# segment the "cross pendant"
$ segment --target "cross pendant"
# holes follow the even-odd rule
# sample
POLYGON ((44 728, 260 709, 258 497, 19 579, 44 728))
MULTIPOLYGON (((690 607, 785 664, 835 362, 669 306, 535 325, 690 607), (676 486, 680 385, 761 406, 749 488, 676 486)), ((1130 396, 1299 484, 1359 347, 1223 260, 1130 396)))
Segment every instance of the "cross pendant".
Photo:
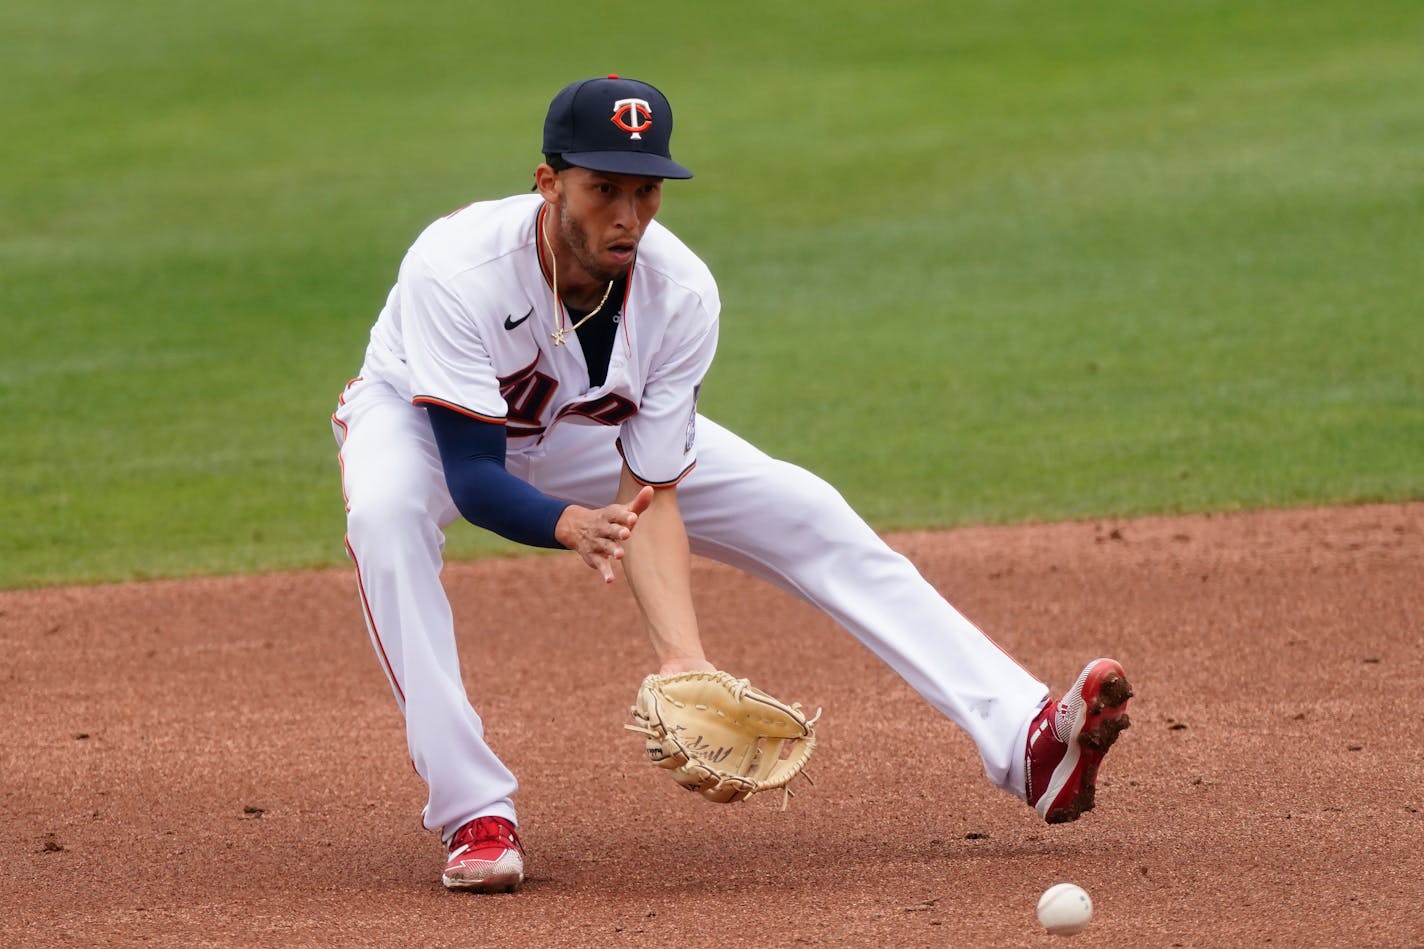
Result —
POLYGON ((562 346, 566 343, 567 330, 561 327, 550 334, 554 346, 562 346))

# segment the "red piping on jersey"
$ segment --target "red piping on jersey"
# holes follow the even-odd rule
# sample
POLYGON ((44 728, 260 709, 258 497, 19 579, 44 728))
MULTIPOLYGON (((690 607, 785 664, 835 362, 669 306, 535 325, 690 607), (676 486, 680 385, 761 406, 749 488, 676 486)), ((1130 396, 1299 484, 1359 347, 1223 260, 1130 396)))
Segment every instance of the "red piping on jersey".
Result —
MULTIPOLYGON (((536 227, 535 242, 536 258, 545 283, 555 295, 555 316, 558 326, 563 327, 567 312, 553 285, 552 275, 541 250, 544 223, 548 207, 547 203, 541 205, 536 215, 536 227)), ((620 309, 623 314, 621 321, 625 345, 630 358, 632 353, 631 343, 628 336, 627 302, 631 295, 632 277, 637 261, 637 250, 635 246, 634 257, 625 273, 626 281, 624 296, 620 309)))
MULTIPOLYGON (((349 514, 350 510, 349 496, 346 490, 344 460, 339 445, 338 452, 338 462, 341 474, 341 487, 345 512, 349 514)), ((338 407, 346 405, 346 392, 352 387, 364 379, 359 376, 350 380, 340 393, 338 399, 338 407)), ((342 433, 341 444, 343 445, 349 434, 348 426, 337 417, 337 413, 332 413, 331 418, 333 424, 340 427, 342 433)))
POLYGON ((548 206, 546 203, 541 205, 536 215, 534 241, 537 261, 542 275, 547 286, 553 291, 552 277, 547 264, 543 258, 542 248, 543 224, 548 206))
POLYGON ((384 670, 398 695, 402 706, 406 703, 405 695, 390 663, 382 642, 366 593, 359 562, 347 534, 344 539, 346 550, 354 565, 363 613, 375 645, 384 670))
MULTIPOLYGON (((363 615, 375 645, 382 667, 400 699, 401 706, 405 706, 405 696, 392 668, 379 635, 366 593, 359 562, 351 545, 348 533, 343 539, 345 548, 354 566, 363 615)), ((349 497, 346 486, 344 459, 340 450, 338 450, 338 460, 341 470, 342 493, 346 512, 350 513, 349 497)), ((339 396, 338 403, 340 407, 346 405, 346 392, 357 383, 363 381, 361 376, 350 380, 339 396)), ((341 428, 343 446, 349 431, 349 427, 332 413, 332 422, 341 428)))
MULTIPOLYGON (((341 487, 345 512, 350 514, 350 507, 349 496, 347 492, 344 460, 339 446, 338 451, 338 461, 341 477, 341 487)), ((343 445, 349 434, 348 426, 333 413, 331 417, 333 424, 340 427, 342 434, 341 440, 343 445)))
POLYGON ((687 467, 673 479, 668 481, 650 481, 645 479, 632 470, 631 466, 627 466, 627 461, 620 437, 615 440, 615 447, 632 477, 640 484, 657 488, 675 487, 697 466, 695 461, 687 467))
POLYGON ((622 315, 620 322, 625 349, 626 356, 631 359, 632 353, 629 325, 628 301, 631 297, 632 283, 632 269, 636 264, 637 256, 635 251, 635 256, 628 272, 624 295, 620 308, 622 315))
POLYGON ((474 204, 480 202, 476 201, 455 209, 449 212, 443 216, 443 219, 449 219, 473 206, 474 204))
POLYGON ((1015 659, 1013 655, 1006 650, 991 637, 984 633, 986 639, 1007 658, 1033 679, 1038 679, 1034 674, 1015 659))
POLYGON ((503 425, 507 418, 490 416, 478 413, 453 403, 431 396, 418 395, 411 398, 412 404, 421 405, 435 405, 449 409, 467 417, 480 421, 503 425))

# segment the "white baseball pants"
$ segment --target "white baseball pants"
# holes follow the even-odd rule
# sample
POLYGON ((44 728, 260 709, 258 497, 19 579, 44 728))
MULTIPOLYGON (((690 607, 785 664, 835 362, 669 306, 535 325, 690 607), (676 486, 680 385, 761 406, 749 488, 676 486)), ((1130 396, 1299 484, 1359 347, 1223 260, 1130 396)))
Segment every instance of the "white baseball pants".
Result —
MULTIPOLYGON (((1023 751, 1029 721, 1047 699, 1047 689, 941 597, 908 560, 888 547, 827 483, 799 467, 773 459, 714 422, 698 416, 698 464, 677 489, 693 553, 727 563, 772 583, 818 607, 846 628, 926 699, 973 738, 990 781, 1023 797, 1023 751)), ((516 820, 512 798, 518 782, 485 743, 481 721, 469 702, 461 678, 451 610, 440 581, 445 526, 460 517, 449 494, 426 413, 380 381, 349 386, 333 419, 340 452, 348 514, 347 540, 371 640, 406 719, 408 752, 429 789, 424 826, 449 838, 463 823, 486 814, 516 820)), ((550 495, 593 508, 611 503, 619 481, 622 460, 613 446, 616 428, 558 422, 538 446, 508 456, 508 469, 550 495)))

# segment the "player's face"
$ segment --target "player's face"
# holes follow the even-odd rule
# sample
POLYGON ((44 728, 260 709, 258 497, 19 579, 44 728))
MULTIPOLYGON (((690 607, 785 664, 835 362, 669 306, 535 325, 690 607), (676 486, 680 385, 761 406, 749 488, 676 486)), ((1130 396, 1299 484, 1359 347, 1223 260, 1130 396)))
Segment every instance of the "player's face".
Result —
POLYGON ((558 232, 561 242, 581 268, 595 281, 606 282, 625 272, 631 264, 638 243, 661 206, 662 179, 657 178, 597 172, 575 167, 559 173, 561 199, 558 206, 558 232))

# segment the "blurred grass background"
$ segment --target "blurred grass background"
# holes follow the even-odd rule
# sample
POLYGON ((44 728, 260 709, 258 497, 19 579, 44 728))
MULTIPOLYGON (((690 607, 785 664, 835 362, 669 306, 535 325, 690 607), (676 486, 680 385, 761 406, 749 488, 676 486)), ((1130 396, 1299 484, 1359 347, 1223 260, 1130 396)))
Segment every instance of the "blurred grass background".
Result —
MULTIPOLYGON (((669 187, 662 218, 713 266, 725 300, 722 348, 702 408, 770 451, 821 472, 879 529, 1424 498, 1424 308, 1415 275, 1424 241, 1424 5, 1410 0, 1150 3, 1146 1, 760 4, 737 2, 657 10, 626 2, 546 5, 537 19, 516 5, 256 0, 196 8, 168 0, 10 1, 0 8, 0 427, 0 587, 340 563, 343 507, 327 414, 355 370, 403 250, 428 221, 467 201, 526 190, 549 97, 568 80, 615 71, 659 84, 678 113, 674 152, 698 177, 669 187)), ((450 556, 507 548, 465 525, 451 531, 450 556)))

